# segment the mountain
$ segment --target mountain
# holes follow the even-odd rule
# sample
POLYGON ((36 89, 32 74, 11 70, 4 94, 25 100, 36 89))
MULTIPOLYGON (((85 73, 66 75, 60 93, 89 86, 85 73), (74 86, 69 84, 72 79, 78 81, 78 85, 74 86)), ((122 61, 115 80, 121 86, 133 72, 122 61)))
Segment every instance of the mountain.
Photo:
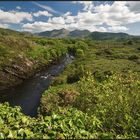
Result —
POLYGON ((87 30, 76 30, 69 32, 69 35, 67 36, 72 37, 76 38, 74 37, 81 37, 79 38, 84 37, 85 37, 89 35, 90 35, 91 32, 87 30))
POLYGON ((21 34, 21 32, 15 31, 10 29, 6 29, 0 28, 0 35, 12 35, 17 36, 21 34))
POLYGON ((92 32, 88 37, 88 38, 96 40, 102 40, 115 39, 128 38, 132 36, 130 35, 125 33, 121 33, 120 31, 120 33, 116 33, 102 32, 92 32))
POLYGON ((56 30, 48 31, 37 33, 36 35, 48 37, 55 38, 55 37, 59 38, 66 37, 69 33, 69 31, 63 28, 64 29, 56 30))
POLYGON ((19 37, 24 36, 25 37, 29 36, 33 36, 35 35, 30 32, 21 32, 9 29, 6 29, 0 28, 0 35, 3 36, 14 36, 18 37, 21 36, 19 37))
POLYGON ((37 33, 36 34, 36 35, 46 37, 55 38, 59 38, 68 37, 77 38, 78 37, 79 38, 88 36, 90 33, 88 30, 78 30, 70 31, 63 28, 64 29, 56 30, 48 31, 37 33))
POLYGON ((66 37, 73 38, 87 38, 97 40, 103 40, 116 39, 120 39, 132 37, 131 35, 124 33, 121 32, 119 33, 102 32, 91 32, 87 30, 77 30, 69 31, 63 28, 64 29, 57 30, 47 31, 38 33, 35 35, 42 36, 52 38, 62 38, 66 37))

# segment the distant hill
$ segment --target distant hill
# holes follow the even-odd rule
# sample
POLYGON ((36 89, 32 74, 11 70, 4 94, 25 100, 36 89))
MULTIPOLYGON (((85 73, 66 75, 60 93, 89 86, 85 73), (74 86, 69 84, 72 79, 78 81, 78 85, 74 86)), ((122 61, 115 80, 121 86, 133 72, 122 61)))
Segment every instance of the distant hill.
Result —
POLYGON ((115 39, 127 38, 131 37, 131 35, 124 33, 116 33, 102 32, 92 32, 88 37, 88 38, 98 40, 102 40, 115 39))
POLYGON ((55 30, 42 32, 35 34, 41 36, 49 37, 53 38, 51 37, 56 38, 54 37, 59 38, 60 38, 68 36, 69 32, 69 31, 65 29, 61 29, 59 30, 55 30))
POLYGON ((140 36, 133 36, 126 33, 121 33, 123 32, 118 33, 104 32, 91 32, 87 30, 76 30, 70 31, 63 28, 59 30, 46 31, 38 33, 33 34, 29 32, 20 32, 9 29, 4 29, 0 28, 0 35, 4 35, 21 36, 33 36, 35 35, 44 37, 53 38, 68 38, 66 37, 71 38, 86 38, 96 40, 108 40, 113 39, 118 40, 132 38, 140 38, 140 36))
POLYGON ((59 38, 68 37, 77 38, 78 37, 79 38, 88 36, 91 32, 90 32, 87 30, 78 30, 70 31, 63 28, 63 29, 58 30, 46 31, 38 33, 36 33, 36 35, 46 37, 55 38, 59 38))
POLYGON ((75 30, 70 32, 69 32, 68 36, 71 37, 81 37, 79 38, 84 37, 85 37, 91 34, 91 32, 87 30, 75 30))
POLYGON ((0 28, 0 35, 4 36, 3 35, 7 36, 5 35, 10 36, 31 36, 35 35, 30 32, 21 32, 9 29, 6 29, 0 28))
POLYGON ((0 28, 0 35, 12 35, 16 36, 14 35, 19 35, 23 33, 9 29, 6 29, 0 28))
POLYGON ((65 29, 59 29, 61 30, 56 30, 41 32, 36 34, 36 35, 41 36, 53 38, 62 38, 66 37, 75 38, 87 38, 97 40, 102 40, 117 39, 121 39, 125 38, 134 37, 130 35, 125 33, 120 33, 122 32, 118 33, 102 32, 91 32, 87 30, 79 30, 69 31, 65 29))

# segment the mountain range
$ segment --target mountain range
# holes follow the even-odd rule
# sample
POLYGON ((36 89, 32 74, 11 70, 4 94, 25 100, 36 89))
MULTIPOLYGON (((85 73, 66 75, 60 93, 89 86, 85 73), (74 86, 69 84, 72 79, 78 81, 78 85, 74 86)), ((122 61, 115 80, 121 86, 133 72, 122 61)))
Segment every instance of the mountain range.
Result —
POLYGON ((121 33, 123 32, 118 33, 102 32, 91 32, 87 30, 76 30, 70 31, 63 28, 63 29, 58 30, 46 31, 38 33, 36 33, 36 35, 45 37, 54 38, 68 38, 66 37, 75 38, 86 38, 98 40, 116 39, 126 38, 133 37, 133 36, 126 33, 121 33))
POLYGON ((84 38, 96 40, 102 40, 119 39, 136 38, 140 38, 140 36, 136 36, 130 35, 126 33, 121 33, 123 32, 117 33, 104 32, 100 32, 94 31, 96 32, 91 32, 87 30, 76 30, 70 31, 63 28, 63 29, 58 30, 46 31, 38 33, 34 33, 34 34, 30 32, 22 32, 16 31, 9 29, 4 29, 0 28, 0 35, 8 35, 25 36, 40 36, 50 38, 84 38))

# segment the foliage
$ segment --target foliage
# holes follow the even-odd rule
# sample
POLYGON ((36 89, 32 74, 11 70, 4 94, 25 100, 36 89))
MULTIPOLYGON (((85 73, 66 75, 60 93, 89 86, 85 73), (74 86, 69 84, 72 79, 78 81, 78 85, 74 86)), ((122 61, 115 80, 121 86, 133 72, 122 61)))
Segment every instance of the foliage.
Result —
POLYGON ((139 56, 135 55, 132 55, 128 58, 131 60, 139 59, 139 56))
POLYGON ((52 112, 54 113, 50 116, 41 116, 36 119, 35 118, 31 118, 22 114, 19 107, 12 108, 8 106, 10 105, 6 103, 4 104, 0 104, 0 109, 1 107, 0 114, 0 138, 3 139, 7 138, 18 139, 22 139, 37 138, 42 139, 55 138, 70 138, 68 139, 77 138, 94 138, 98 137, 99 133, 98 135, 94 130, 96 129, 100 129, 101 125, 101 123, 95 116, 89 117, 87 114, 77 110, 76 108, 63 108, 59 108, 58 112, 52 112), (91 127, 90 123, 91 124, 93 125, 91 127))
POLYGON ((96 81, 90 72, 89 72, 75 84, 71 85, 60 85, 55 87, 51 87, 44 94, 42 98, 40 109, 40 113, 37 118, 31 118, 21 113, 20 107, 11 108, 8 103, 0 104, 0 138, 14 138, 19 139, 40 138, 38 139, 47 138, 69 138, 67 139, 80 138, 84 139, 87 138, 135 138, 139 138, 140 122, 140 112, 139 108, 140 104, 140 80, 137 79, 137 74, 129 72, 129 75, 125 76, 121 74, 115 74, 109 77, 106 77, 106 81, 100 82, 96 81))
MULTIPOLYGON (((139 43, 139 38, 122 38, 129 35, 120 33, 116 34, 109 34, 105 37, 103 32, 103 34, 96 33, 92 34, 91 38, 96 36, 98 40, 101 38, 105 41, 97 41, 89 39, 71 39, 67 38, 63 39, 55 39, 39 37, 16 32, 9 30, 0 30, 0 67, 4 68, 5 64, 11 67, 15 64, 19 66, 23 64, 21 58, 24 61, 29 59, 35 66, 41 68, 40 63, 44 66, 51 62, 55 62, 67 53, 75 56, 73 63, 67 66, 63 73, 53 79, 50 88, 43 93, 38 111, 38 115, 36 118, 32 118, 21 113, 21 107, 10 107, 8 103, 0 104, 0 138, 5 139, 9 138, 14 139, 28 139, 32 138, 47 139, 63 139, 65 138, 70 139, 105 138, 119 139, 120 138, 126 139, 131 138, 140 138, 140 108, 139 110, 140 102, 140 67, 139 58, 140 54, 139 43), (117 38, 116 39, 108 40, 109 36, 117 38), (17 59, 19 55, 21 59, 17 59)), ((9 80, 0 78, 4 81, 9 80)), ((5 74, 1 74, 2 77, 5 74)))
POLYGON ((112 76, 106 77, 106 80, 99 82, 89 73, 78 82, 73 85, 61 85, 50 88, 42 97, 40 113, 43 114, 51 114, 56 111, 61 107, 65 108, 71 106, 78 109, 87 114, 92 118, 92 116, 96 117, 100 121, 101 125, 99 133, 97 128, 96 133, 101 136, 105 137, 105 133, 108 138, 120 137, 125 138, 130 136, 135 138, 139 137, 140 123, 140 118, 139 120, 140 112, 139 108, 140 104, 140 81, 135 73, 134 74, 130 72, 129 74, 125 76, 121 74, 113 74, 112 76))

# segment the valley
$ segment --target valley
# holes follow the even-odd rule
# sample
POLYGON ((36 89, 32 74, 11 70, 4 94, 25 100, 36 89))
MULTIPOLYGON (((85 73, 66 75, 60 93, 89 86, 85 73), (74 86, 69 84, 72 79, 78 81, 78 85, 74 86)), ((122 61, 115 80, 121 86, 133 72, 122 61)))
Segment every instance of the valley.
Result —
POLYGON ((15 31, 1 28, 0 31, 0 110, 0 138, 5 139, 3 138, 29 139, 33 138, 48 139, 88 139, 107 139, 105 138, 117 139, 140 138, 140 82, 140 37, 122 33, 90 32, 86 30, 75 30, 71 32, 65 29, 42 32, 35 34, 15 31))

